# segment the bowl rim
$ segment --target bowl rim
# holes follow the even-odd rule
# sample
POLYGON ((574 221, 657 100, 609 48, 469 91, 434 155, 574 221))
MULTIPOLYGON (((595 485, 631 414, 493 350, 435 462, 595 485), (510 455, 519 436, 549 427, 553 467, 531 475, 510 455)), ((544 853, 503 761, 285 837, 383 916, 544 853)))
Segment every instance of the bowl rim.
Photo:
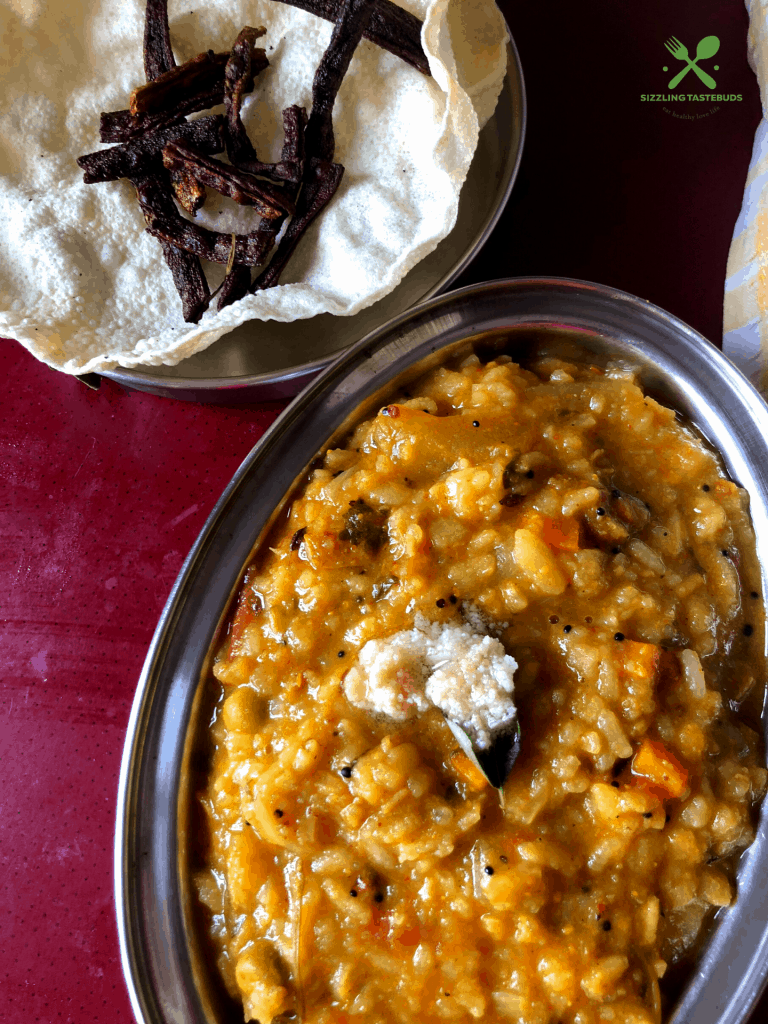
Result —
MULTIPOLYGON (((138 683, 127 730, 119 781, 115 843, 115 894, 121 958, 134 1014, 141 1024, 166 1024, 183 1016, 191 1022, 210 1021, 191 970, 183 879, 179 877, 179 789, 182 757, 194 702, 214 634, 226 612, 242 571, 272 514, 292 489, 317 450, 365 404, 410 368, 493 330, 569 329, 588 347, 609 344, 626 359, 638 361, 651 387, 665 383, 672 391, 674 404, 688 415, 721 454, 731 476, 749 490, 764 592, 768 568, 768 406, 750 383, 712 344, 677 318, 642 299, 603 285, 563 278, 528 277, 474 285, 431 299, 405 312, 348 349, 283 412, 245 458, 212 511, 179 574, 161 616, 138 683), (195 587, 213 588, 216 612, 200 625, 201 608, 192 608, 195 587), (270 467, 279 467, 282 473, 270 478, 270 467), (262 507, 254 514, 254 496, 262 507), (311 441, 304 427, 313 426, 311 441), (228 552, 225 572, 221 556, 228 552)), ((768 981, 768 802, 763 801, 756 840, 741 858, 738 883, 745 894, 721 915, 669 1024, 742 1024, 768 981)))

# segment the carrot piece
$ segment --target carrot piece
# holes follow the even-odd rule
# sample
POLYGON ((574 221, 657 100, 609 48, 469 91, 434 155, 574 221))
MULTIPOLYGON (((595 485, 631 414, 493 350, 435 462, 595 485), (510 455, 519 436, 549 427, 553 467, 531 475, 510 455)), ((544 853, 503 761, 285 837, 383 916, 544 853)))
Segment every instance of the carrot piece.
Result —
POLYGON ((460 750, 456 750, 450 755, 449 762, 449 767, 462 783, 463 782, 468 785, 470 789, 480 791, 488 785, 488 780, 464 752, 460 750))
POLYGON ((664 799, 680 797, 686 789, 688 773, 669 750, 660 742, 647 739, 642 742, 632 760, 631 767, 632 774, 664 799))
POLYGON ((644 643, 628 640, 623 640, 620 645, 619 655, 621 663, 620 671, 640 679, 653 679, 657 671, 661 654, 660 648, 653 644, 644 643))

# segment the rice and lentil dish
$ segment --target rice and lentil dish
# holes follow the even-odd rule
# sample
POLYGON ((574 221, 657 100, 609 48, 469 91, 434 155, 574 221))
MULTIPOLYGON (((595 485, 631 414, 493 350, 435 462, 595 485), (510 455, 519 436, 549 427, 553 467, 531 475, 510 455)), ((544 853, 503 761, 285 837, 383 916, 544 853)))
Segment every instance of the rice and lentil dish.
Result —
MULTIPOLYGON (((745 710, 759 706, 765 687, 763 604, 745 493, 725 477, 718 460, 672 412, 642 393, 631 371, 542 358, 525 370, 503 355, 484 365, 474 355, 435 370, 355 429, 345 446, 327 451, 250 568, 213 670, 220 692, 210 728, 212 766, 200 799, 206 813, 205 867, 194 878, 227 989, 244 1004, 246 1020, 298 1019, 309 1024, 405 1024, 477 1020, 523 1024, 655 1024, 663 1011, 658 981, 690 957, 716 910, 734 901, 733 861, 753 838, 752 807, 767 788, 761 740, 745 710), (494 788, 457 742, 439 705, 397 660, 408 637, 435 651, 444 637, 514 670, 514 701, 523 747, 501 791, 494 788), (383 703, 372 698, 375 658, 394 653, 383 703)), ((463 671, 450 652, 434 663, 463 671)))

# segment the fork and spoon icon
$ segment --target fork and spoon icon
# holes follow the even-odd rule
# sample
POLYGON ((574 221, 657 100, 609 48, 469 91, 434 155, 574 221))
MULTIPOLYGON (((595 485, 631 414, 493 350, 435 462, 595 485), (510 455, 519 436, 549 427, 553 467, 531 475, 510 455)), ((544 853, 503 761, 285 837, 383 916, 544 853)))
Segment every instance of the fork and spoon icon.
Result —
POLYGON ((687 48, 678 40, 674 37, 670 37, 665 43, 665 47, 673 57, 686 63, 686 67, 675 76, 669 83, 668 88, 674 89, 691 69, 707 87, 712 90, 717 86, 715 80, 698 66, 698 61, 712 57, 718 52, 720 45, 719 37, 713 36, 706 36, 697 45, 695 60, 691 61, 687 48))

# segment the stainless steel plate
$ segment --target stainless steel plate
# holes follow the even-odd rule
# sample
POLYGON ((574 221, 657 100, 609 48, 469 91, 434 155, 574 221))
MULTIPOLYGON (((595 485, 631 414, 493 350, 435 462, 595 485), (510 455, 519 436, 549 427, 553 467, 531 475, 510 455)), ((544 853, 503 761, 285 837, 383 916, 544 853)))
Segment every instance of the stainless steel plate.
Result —
MULTIPOLYGON (((768 407, 744 377, 711 344, 682 322, 640 299, 600 286, 558 279, 522 279, 471 287, 423 304, 355 345, 288 407, 245 460, 212 513, 177 580, 155 634, 136 693, 121 767, 115 852, 117 915, 123 964, 135 1014, 140 1024, 217 1024, 242 1019, 242 1012, 215 1002, 205 977, 211 975, 197 949, 186 882, 187 793, 193 734, 212 643, 256 543, 320 446, 380 401, 382 392, 414 376, 477 336, 521 359, 530 353, 532 337, 543 329, 556 330, 598 356, 622 357, 639 367, 647 390, 688 417, 722 455, 730 475, 749 492, 764 586, 768 567, 768 407)), ((768 806, 762 805, 756 840, 739 863, 737 903, 723 912, 673 1017, 674 1024, 742 1024, 758 997, 768 974, 768 806)))
POLYGON ((205 350, 176 365, 107 370, 102 374, 126 387, 178 399, 227 404, 294 396, 345 348, 409 308, 445 290, 465 270, 487 240, 510 196, 522 154, 526 120, 526 96, 519 56, 510 35, 507 76, 494 115, 480 133, 478 147, 460 196, 457 224, 432 253, 414 267, 395 290, 374 305, 349 318, 324 314, 291 323, 250 321, 236 328, 205 350))

